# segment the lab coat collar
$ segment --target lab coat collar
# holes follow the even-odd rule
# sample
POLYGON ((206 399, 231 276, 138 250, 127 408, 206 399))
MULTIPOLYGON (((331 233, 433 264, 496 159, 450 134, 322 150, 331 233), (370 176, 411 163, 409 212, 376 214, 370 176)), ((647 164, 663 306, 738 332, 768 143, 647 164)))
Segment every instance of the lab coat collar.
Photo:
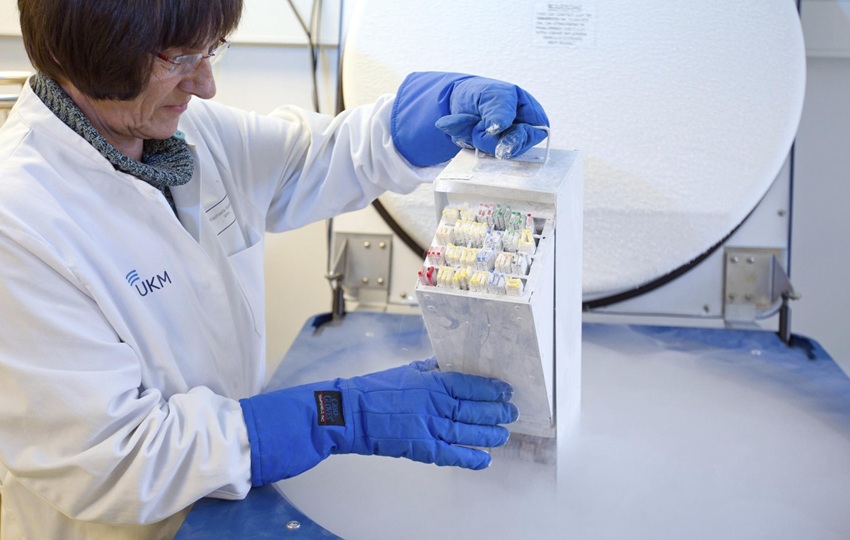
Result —
POLYGON ((58 144, 71 147, 76 154, 92 161, 100 168, 114 170, 113 165, 89 143, 75 132, 57 117, 41 100, 33 91, 28 80, 24 85, 16 103, 9 115, 19 115, 24 124, 32 130, 38 131, 48 136, 58 144))

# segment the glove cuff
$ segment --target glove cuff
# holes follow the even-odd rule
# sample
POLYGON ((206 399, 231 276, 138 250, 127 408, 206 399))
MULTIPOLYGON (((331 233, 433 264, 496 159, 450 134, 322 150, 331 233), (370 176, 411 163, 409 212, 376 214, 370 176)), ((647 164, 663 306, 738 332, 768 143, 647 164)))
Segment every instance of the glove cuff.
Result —
POLYGON ((300 386, 263 394, 240 400, 248 435, 251 453, 251 480, 254 487, 261 486, 297 475, 313 467, 333 453, 340 453, 352 444, 346 441, 353 439, 353 418, 346 423, 348 411, 343 411, 343 380, 337 380, 300 386))
POLYGON ((473 76, 455 73, 429 72, 422 72, 409 74, 400 86, 394 103, 391 121, 391 133, 394 144, 399 153, 410 163, 415 166, 430 166, 445 162, 454 157, 460 149, 447 134, 435 126, 437 120, 450 113, 450 97, 455 84, 473 76))
POLYGON ((249 399, 242 399, 240 402, 247 430, 251 457, 250 463, 251 467, 251 479, 253 487, 259 487, 270 482, 264 481, 266 477, 263 473, 263 461, 261 458, 259 436, 254 417, 252 403, 249 399))

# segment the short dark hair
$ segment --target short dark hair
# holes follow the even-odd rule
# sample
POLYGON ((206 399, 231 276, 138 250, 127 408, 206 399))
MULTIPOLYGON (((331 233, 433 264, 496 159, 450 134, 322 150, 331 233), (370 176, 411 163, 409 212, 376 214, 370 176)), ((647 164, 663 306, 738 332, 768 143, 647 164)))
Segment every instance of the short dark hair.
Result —
POLYGON ((129 100, 138 96, 148 81, 156 57, 151 53, 174 47, 201 48, 233 32, 238 25, 244 0, 18 0, 23 39, 30 61, 37 70, 58 81, 68 81, 88 97, 100 100, 129 100))

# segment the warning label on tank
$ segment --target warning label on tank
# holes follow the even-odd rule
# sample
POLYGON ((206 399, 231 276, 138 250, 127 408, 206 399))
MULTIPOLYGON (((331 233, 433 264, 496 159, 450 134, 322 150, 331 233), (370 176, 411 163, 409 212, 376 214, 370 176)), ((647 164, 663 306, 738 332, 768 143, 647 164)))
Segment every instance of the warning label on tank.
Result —
POLYGON ((557 1, 538 2, 535 9, 534 26, 534 46, 551 47, 562 47, 575 48, 591 46, 595 43, 595 2, 557 1))

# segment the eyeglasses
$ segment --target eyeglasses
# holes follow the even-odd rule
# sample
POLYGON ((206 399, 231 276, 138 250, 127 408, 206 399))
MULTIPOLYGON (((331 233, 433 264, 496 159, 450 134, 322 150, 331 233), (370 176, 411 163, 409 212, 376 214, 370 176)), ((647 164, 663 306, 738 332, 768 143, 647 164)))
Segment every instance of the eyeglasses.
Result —
POLYGON ((175 76, 184 76, 194 71, 203 59, 209 59, 210 64, 214 64, 221 60, 225 53, 231 47, 231 42, 221 37, 219 42, 211 47, 206 54, 202 53, 187 54, 171 57, 166 56, 160 52, 153 53, 160 59, 168 63, 168 74, 175 76))

